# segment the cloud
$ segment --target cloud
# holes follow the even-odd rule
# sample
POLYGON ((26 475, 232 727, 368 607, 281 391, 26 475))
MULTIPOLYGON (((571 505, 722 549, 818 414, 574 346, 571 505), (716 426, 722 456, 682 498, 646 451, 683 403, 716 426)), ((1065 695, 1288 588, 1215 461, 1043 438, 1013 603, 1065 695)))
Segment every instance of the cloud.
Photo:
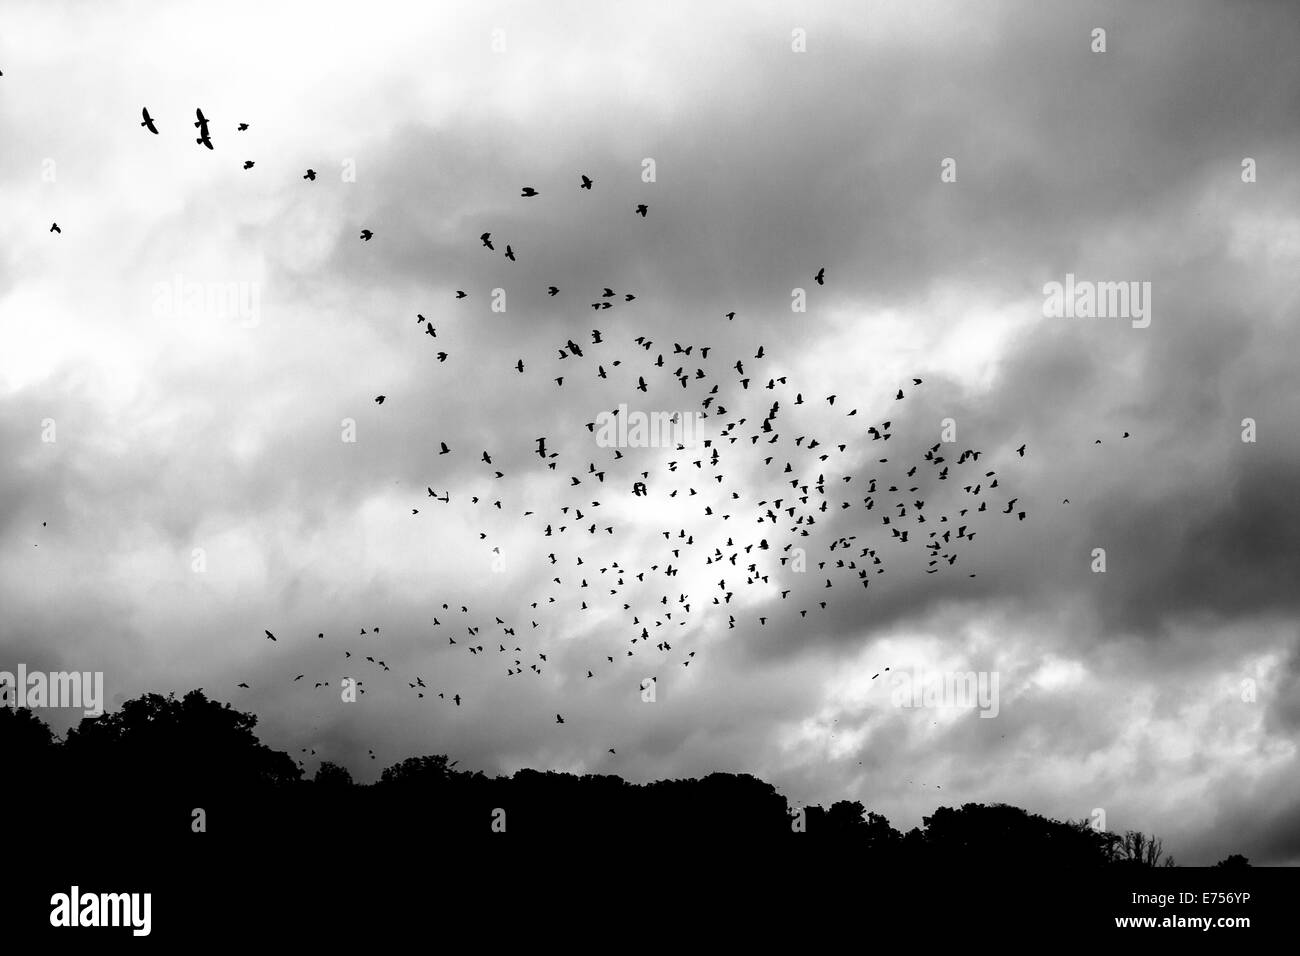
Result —
POLYGON ((939 803, 1001 800, 1076 819, 1105 806, 1114 825, 1157 830, 1189 862, 1247 847, 1258 861, 1293 859, 1294 662, 1296 478, 1293 273, 1297 78, 1290 7, 1259 3, 1256 18, 1229 17, 1213 5, 934 4, 790 8, 470 5, 413 13, 407 5, 318 5, 310 18, 236 3, 198 30, 188 4, 154 11, 19 4, 5 41, 4 188, 14 229, 0 262, 0 442, 0 660, 105 669, 110 699, 195 685, 257 712, 268 743, 343 762, 359 775, 406 754, 442 751, 489 772, 531 766, 617 772, 632 779, 749 769, 808 802, 854 797, 908 827, 939 803), (899 711, 869 681, 883 667, 999 671, 1005 697, 998 719, 899 711), (617 463, 584 426, 611 408, 692 411, 715 383, 706 450, 632 449, 617 463), (1153 324, 1043 317, 1043 285, 1065 277, 1152 283, 1153 324), (965 522, 978 534, 933 575, 923 545, 965 522), (217 126, 215 151, 190 143, 191 113, 200 103, 217 126), (956 422, 947 479, 921 456, 956 422), (881 522, 899 499, 914 522, 906 547, 881 522), (336 683, 346 672, 366 681, 362 705, 342 705, 336 683), (809 552, 803 576, 779 562, 789 544, 809 552), (1237 686, 1258 678, 1261 702, 1244 709, 1237 686), (777 445, 756 429, 777 400, 777 445), (142 104, 160 121, 159 138, 137 129, 142 104), (1107 28, 1108 53, 1089 52, 1090 30, 1107 28), (808 30, 808 53, 790 52, 793 28, 808 30), (1259 182, 1241 182, 1242 158, 1257 159, 1259 182), (807 496, 809 524, 782 511, 807 496), (640 699, 647 676, 659 677, 656 703, 640 699), (1241 442, 1243 418, 1258 422, 1258 442, 1241 442), (809 311, 791 312, 792 289, 805 289, 809 311), (1091 571, 1093 548, 1106 548, 1107 573, 1091 571), (556 469, 533 452, 545 435, 556 469), (591 310, 611 287, 617 308, 591 310), (645 470, 651 498, 630 493, 645 470), (890 420, 888 443, 865 433, 890 420))

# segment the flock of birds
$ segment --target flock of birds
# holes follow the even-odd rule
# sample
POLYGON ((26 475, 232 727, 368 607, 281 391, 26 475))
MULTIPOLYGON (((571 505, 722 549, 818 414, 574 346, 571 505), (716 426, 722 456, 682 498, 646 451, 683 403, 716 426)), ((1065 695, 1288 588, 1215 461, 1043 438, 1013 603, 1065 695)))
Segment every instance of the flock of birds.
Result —
MULTIPOLYGON (((580 341, 568 335, 552 343, 551 361, 565 365, 554 385, 583 374, 608 383, 614 402, 643 393, 661 408, 691 409, 708 433, 692 444, 666 449, 602 448, 592 439, 597 422, 585 422, 590 455, 570 459, 554 448, 574 436, 539 436, 532 444, 541 474, 552 473, 555 487, 547 511, 510 509, 512 527, 531 528, 545 554, 546 592, 531 603, 526 625, 507 616, 443 604, 429 627, 459 653, 478 658, 507 678, 540 677, 550 664, 541 637, 552 618, 572 624, 575 613, 623 621, 605 640, 620 642, 581 663, 587 681, 640 653, 686 669, 704 647, 681 648, 701 635, 684 629, 713 607, 726 614, 727 628, 788 624, 827 611, 835 588, 866 588, 895 567, 931 575, 960 572, 959 563, 991 520, 1026 521, 1029 512, 1003 486, 1004 477, 986 450, 935 443, 886 456, 895 435, 893 416, 869 423, 831 394, 814 397, 775 371, 764 371, 765 348, 723 358, 716 347, 698 341, 660 344, 644 333, 622 339, 595 327, 580 341), (660 528, 658 553, 646 558, 643 537, 628 545, 639 560, 608 553, 619 543, 620 522, 600 518, 613 496, 651 518, 685 502, 696 520, 660 528), (709 569, 709 592, 693 595, 675 585, 686 565, 709 569), (753 589, 758 603, 779 609, 743 618, 741 589, 753 589), (797 422, 800 417, 816 418, 826 435, 797 422), (840 530, 848 512, 855 518, 855 533, 840 530)), ((374 626, 357 635, 377 648, 365 654, 356 642, 342 651, 345 666, 379 677, 392 671, 377 651, 381 628, 374 626)), ((432 687, 421 673, 403 677, 411 697, 463 705, 460 690, 432 687)), ((638 300, 638 295, 604 286, 589 304, 594 317, 638 300)), ((506 514, 506 495, 466 495, 468 507, 506 514)), ((448 508, 462 496, 427 485, 423 507, 448 508)), ((474 460, 490 483, 507 478, 485 448, 474 460)), ((215 150, 209 119, 196 110, 197 145, 215 150)), ((545 358, 520 356, 507 367, 524 376, 545 358)), ((925 383, 913 376, 892 395, 900 404, 925 383)), ((417 312, 421 334, 438 339, 433 322, 417 312)), ((158 136, 159 126, 145 107, 140 126, 158 136)), ((484 231, 478 246, 495 254, 500 242, 484 231)), ((583 172, 573 186, 591 193, 596 183, 583 172)), ((1008 462, 1025 457, 1026 443, 1005 453, 1008 462)), ((809 274, 820 288, 827 282, 825 267, 809 274)), ((542 192, 526 184, 519 198, 533 200, 542 192)), ((658 675, 638 680, 637 694, 658 680, 658 675)), ((514 244, 505 242, 503 257, 517 262, 514 244)), ((484 530, 477 540, 499 556, 484 530)), ((453 303, 471 298, 468 290, 456 289, 453 303)), ((460 454, 439 440, 440 456, 460 454)), ((351 676, 360 695, 366 692, 364 678, 351 676)), ((377 234, 365 227, 359 239, 369 243, 377 234)), ((555 299, 562 289, 550 283, 544 293, 555 299)), ((649 207, 641 202, 633 213, 645 219, 649 207)), ((438 348, 433 359, 444 364, 450 355, 438 348)), ((314 680, 314 689, 331 688, 330 680, 314 680)), ((268 628, 264 640, 279 642, 268 628)))

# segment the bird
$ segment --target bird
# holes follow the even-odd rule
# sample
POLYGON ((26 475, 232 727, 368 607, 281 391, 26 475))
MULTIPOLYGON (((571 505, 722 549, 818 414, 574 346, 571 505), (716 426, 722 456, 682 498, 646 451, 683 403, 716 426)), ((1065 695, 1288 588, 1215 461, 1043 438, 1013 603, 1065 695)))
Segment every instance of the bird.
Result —
POLYGON ((52 233, 57 233, 61 234, 62 231, 57 222, 53 222, 51 226, 49 231, 52 233))
POLYGON ((251 169, 255 166, 254 161, 245 161, 243 167, 246 170, 251 169))
POLYGON ((824 285, 824 280, 825 270, 822 266, 814 276, 815 280, 819 286, 824 285))
POLYGON ((547 291, 549 296, 554 296, 558 294, 559 289, 555 286, 549 286, 547 291))
POLYGON ((196 114, 197 120, 193 125, 200 130, 200 136, 196 139, 196 143, 205 146, 210 150, 215 149, 209 135, 208 120, 204 115, 201 109, 196 109, 196 114))
POLYGON ((521 192, 521 198, 530 198, 539 195, 536 189, 530 186, 523 186, 521 192))
POLYGON ((383 404, 386 398, 386 395, 379 395, 375 397, 374 402, 379 405, 383 404))
POLYGON ((155 123, 146 106, 142 111, 143 120, 140 125, 149 130, 152 134, 158 135, 159 131, 156 127, 155 123))
POLYGON ((647 204, 638 204, 635 211, 644 218, 647 216, 648 208, 647 204))
POLYGON ((250 687, 246 682, 241 682, 237 684, 237 687, 247 689, 250 687))
POLYGON ((483 246, 490 250, 494 250, 494 246, 491 240, 491 236, 489 232, 485 232, 481 235, 480 239, 483 246))
POLYGON ((308 168, 302 178, 311 181, 315 181, 317 175, 314 169, 308 168))
POLYGON ((581 183, 580 188, 590 190, 592 187, 593 182, 587 175, 583 174, 581 177, 581 183))
POLYGON ((566 723, 564 719, 561 715, 557 713, 556 718, 556 723, 561 724, 566 723))
POLYGON ((373 235, 372 231, 368 229, 363 229, 360 234, 360 238, 364 241, 370 241, 373 235))
POLYGON ((269 630, 265 630, 265 631, 266 638, 276 643, 277 639, 269 630))
POLYGON ((467 293, 462 290, 456 290, 455 296, 457 300, 462 299, 467 297, 467 293))
POLYGON ((449 453, 450 449, 448 447, 445 442, 440 442, 440 451, 439 453, 444 455, 449 453))
POLYGON ((237 127, 237 131, 247 131, 249 128, 249 124, 241 122, 237 127))
POLYGON ((1026 444, 1022 444, 1019 448, 1016 449, 1016 453, 1021 457, 1024 457, 1025 450, 1026 448, 1026 444))
POLYGON ((516 258, 510 245, 507 244, 505 253, 505 257, 511 261, 516 261, 516 258))

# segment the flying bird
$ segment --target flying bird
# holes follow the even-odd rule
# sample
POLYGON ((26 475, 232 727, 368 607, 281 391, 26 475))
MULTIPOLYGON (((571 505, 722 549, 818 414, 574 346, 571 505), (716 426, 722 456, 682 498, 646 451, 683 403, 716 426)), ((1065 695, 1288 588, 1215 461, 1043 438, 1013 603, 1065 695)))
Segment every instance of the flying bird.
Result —
POLYGON ((818 271, 814 277, 815 280, 819 286, 824 285, 824 277, 825 271, 824 267, 818 269, 818 271))
POLYGON ((196 139, 196 143, 206 146, 210 150, 214 149, 209 133, 208 124, 208 120, 204 115, 201 109, 196 109, 196 115, 197 119, 194 125, 200 132, 200 136, 196 139))
POLYGON ((537 196, 538 194, 537 190, 530 186, 523 186, 521 192, 521 198, 529 198, 537 196))
POLYGON ((644 218, 647 216, 648 206, 645 204, 638 204, 635 211, 644 218))
POLYGON ((140 125, 154 134, 158 136, 159 132, 156 127, 153 119, 150 115, 147 107, 142 109, 142 114, 143 120, 140 125))
POLYGON ((314 169, 309 168, 306 172, 302 178, 311 181, 315 181, 317 175, 314 169))
POLYGON ((581 183, 580 188, 590 190, 592 187, 593 182, 587 175, 583 174, 581 177, 582 182, 581 183))
POLYGON ((363 229, 360 234, 360 238, 364 241, 370 241, 373 235, 372 231, 368 229, 363 229))

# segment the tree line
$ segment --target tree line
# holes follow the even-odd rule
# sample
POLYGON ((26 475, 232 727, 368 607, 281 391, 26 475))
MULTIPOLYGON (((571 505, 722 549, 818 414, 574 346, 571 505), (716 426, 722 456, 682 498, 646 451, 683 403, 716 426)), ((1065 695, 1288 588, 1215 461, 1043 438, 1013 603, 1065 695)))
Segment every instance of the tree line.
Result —
MULTIPOLYGON (((840 800, 829 805, 793 806, 770 784, 748 774, 725 773, 635 784, 613 775, 521 770, 507 777, 456 769, 446 755, 412 756, 385 768, 374 784, 356 784, 347 768, 326 760, 309 779, 295 758, 262 744, 255 732, 257 718, 193 690, 181 696, 148 693, 96 718, 85 718, 61 739, 32 710, 0 707, 0 750, 10 768, 20 768, 21 786, 8 786, 9 819, 65 833, 70 823, 87 832, 115 831, 139 844, 180 845, 198 831, 235 840, 367 840, 421 836, 444 842, 488 840, 502 832, 540 840, 652 847, 684 842, 761 844, 799 839, 848 849, 878 863, 1076 867, 1173 867, 1160 839, 1139 831, 1115 833, 1095 828, 1088 820, 1058 821, 1005 804, 940 807, 905 833, 858 801, 840 800)), ((1217 865, 1239 867, 1248 862, 1236 853, 1217 865)))

